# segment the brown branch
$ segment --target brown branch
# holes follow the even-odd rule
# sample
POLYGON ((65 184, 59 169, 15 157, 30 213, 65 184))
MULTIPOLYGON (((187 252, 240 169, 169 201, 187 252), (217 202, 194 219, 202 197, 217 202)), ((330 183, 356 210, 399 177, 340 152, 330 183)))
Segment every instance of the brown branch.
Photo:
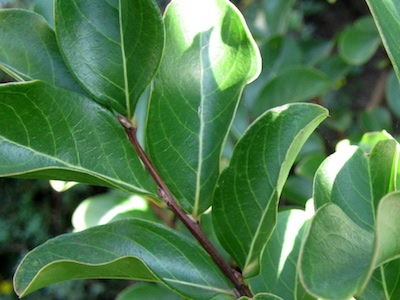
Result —
POLYGON ((240 273, 233 269, 227 264, 208 239, 201 229, 198 223, 185 213, 175 200, 172 194, 139 143, 136 136, 137 130, 127 118, 122 116, 118 116, 118 120, 124 128, 129 140, 135 149, 146 168, 155 181, 158 187, 158 191, 160 198, 164 201, 167 206, 182 222, 189 230, 211 257, 222 271, 234 285, 239 296, 253 297, 251 292, 247 286, 243 282, 241 278, 241 273, 240 273))

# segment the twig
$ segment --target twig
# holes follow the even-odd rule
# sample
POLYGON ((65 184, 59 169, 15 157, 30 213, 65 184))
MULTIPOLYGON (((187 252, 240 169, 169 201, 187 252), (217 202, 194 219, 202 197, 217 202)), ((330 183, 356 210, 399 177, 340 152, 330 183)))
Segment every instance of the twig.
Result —
POLYGON ((160 176, 138 141, 136 135, 137 130, 127 118, 122 116, 118 116, 118 120, 124 128, 129 140, 135 149, 146 168, 157 184, 159 196, 165 203, 170 210, 178 217, 189 230, 211 257, 222 271, 234 285, 238 294, 241 296, 253 297, 251 292, 247 286, 243 282, 241 278, 241 273, 231 268, 224 260, 205 235, 196 221, 184 212, 175 200, 172 194, 163 180, 160 176))

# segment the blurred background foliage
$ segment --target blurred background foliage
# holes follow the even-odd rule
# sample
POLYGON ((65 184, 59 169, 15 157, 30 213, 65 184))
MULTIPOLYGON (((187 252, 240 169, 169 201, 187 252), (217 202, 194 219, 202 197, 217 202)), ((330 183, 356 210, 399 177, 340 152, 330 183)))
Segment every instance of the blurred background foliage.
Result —
MULTIPOLYGON (((263 59, 263 71, 259 78, 246 88, 223 155, 223 166, 229 159, 234 145, 249 125, 261 114, 269 108, 291 102, 307 101, 320 104, 329 109, 330 117, 307 142, 300 154, 284 189, 281 208, 293 206, 303 206, 312 195, 312 181, 315 171, 326 156, 333 152, 338 142, 345 139, 350 143, 357 144, 365 132, 386 130, 394 136, 399 134, 400 100, 400 86, 381 43, 377 30, 364 0, 238 0, 232 1, 243 13, 250 29, 260 48, 263 59)), ((0 179, 1 208, 0 213, 0 299, 17 299, 12 290, 11 280, 17 264, 27 251, 57 235, 122 218, 135 216, 163 222, 172 227, 177 226, 172 215, 142 199, 103 188, 80 185, 53 187, 48 181, 5 179, 0 179)), ((168 297, 170 293, 163 288, 146 283, 129 287, 133 282, 109 280, 89 280, 63 283, 38 291, 25 299, 112 299, 121 291, 120 300, 151 291, 168 297)), ((53 0, 0 0, 0 8, 21 8, 33 10, 43 15, 52 27, 53 0)), ((204 230, 212 235, 210 216, 205 216, 203 222, 204 230)), ((7 82, 12 80, 0 71, 0 82, 7 82)), ((168 1, 158 0, 161 10, 165 9, 168 1)), ((175 296, 171 295, 171 299, 180 299, 175 296)))

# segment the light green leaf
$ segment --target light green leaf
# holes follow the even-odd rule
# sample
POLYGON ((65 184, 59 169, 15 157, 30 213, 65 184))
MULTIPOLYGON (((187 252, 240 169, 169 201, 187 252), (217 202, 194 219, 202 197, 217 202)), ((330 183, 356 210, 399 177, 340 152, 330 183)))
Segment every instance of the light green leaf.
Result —
POLYGON ((322 163, 316 174, 314 184, 314 196, 315 204, 317 209, 328 203, 335 203, 349 216, 352 221, 365 230, 373 233, 374 219, 374 213, 372 204, 372 188, 370 182, 369 164, 365 153, 359 148, 355 146, 349 146, 349 147, 341 149, 330 156, 322 163))
MULTIPOLYGON (((256 294, 251 300, 285 300, 280 297, 269 293, 258 293, 260 294, 256 294)), ((246 297, 242 297, 238 299, 241 300, 250 300, 250 298, 246 297)))
POLYGON ((95 227, 81 232, 62 235, 48 241, 44 244, 33 250, 23 259, 16 272, 14 279, 14 286, 18 295, 24 296, 42 287, 62 281, 75 279, 94 278, 114 278, 157 281, 161 281, 171 289, 190 299, 209 299, 218 294, 224 294, 233 295, 233 288, 224 275, 217 267, 208 254, 196 243, 177 232, 153 223, 136 219, 130 219, 95 227))
POLYGON ((368 61, 374 54, 378 48, 380 44, 380 39, 372 18, 368 16, 358 20, 351 26, 341 33, 338 43, 339 51, 340 55, 347 63, 355 65, 360 65, 368 61))
POLYGON ((320 96, 330 88, 330 82, 327 76, 321 72, 311 68, 305 67, 298 67, 280 73, 274 78, 268 82, 261 92, 255 103, 254 112, 257 116, 270 108, 293 102, 306 101, 312 99, 313 97, 320 96))
POLYGON ((155 78, 148 116, 147 143, 151 159, 182 207, 196 217, 210 207, 212 194, 218 177, 221 152, 244 86, 258 76, 261 64, 258 49, 247 28, 244 20, 237 9, 228 0, 175 0, 168 6, 165 13, 166 43, 164 56, 159 70, 155 78))
POLYGON ((287 210, 279 213, 276 227, 270 239, 267 244, 261 259, 262 263, 260 274, 249 282, 254 293, 261 292, 269 292, 277 295, 285 299, 315 299, 308 295, 302 290, 302 286, 297 277, 298 267, 297 263, 302 242, 308 226, 308 219, 312 216, 312 212, 307 213, 301 210, 287 210))
POLYGON ((158 220, 150 208, 148 201, 136 195, 127 194, 120 191, 112 190, 109 192, 87 198, 78 205, 72 216, 72 223, 75 231, 80 231, 94 226, 106 224, 113 221, 135 217, 138 218, 156 222, 158 220))
POLYGON ((0 176, 8 176, 30 178, 41 178, 78 181, 95 185, 109 186, 136 193, 152 196, 157 195, 154 184, 140 162, 136 153, 126 138, 125 132, 112 113, 84 96, 62 89, 52 87, 42 82, 36 82, 9 84, 0 86, 0 176))
POLYGON ((375 267, 387 262, 400 258, 400 217, 399 219, 400 211, 400 192, 396 192, 386 195, 379 203, 377 213, 376 223, 375 262, 375 267))
POLYGON ((386 50, 388 54, 396 72, 398 78, 400 78, 400 72, 399 68, 400 60, 400 41, 397 36, 400 36, 400 7, 397 0, 366 0, 367 3, 371 11, 373 17, 386 50))
POLYGON ((278 199, 293 163, 303 144, 313 131, 327 115, 327 111, 320 106, 309 104, 291 104, 272 109, 259 118, 247 131, 236 146, 229 165, 220 176, 214 197, 213 208, 213 221, 217 236, 223 246, 232 256, 242 270, 245 278, 254 276, 259 272, 260 262, 260 255, 272 232, 276 222, 277 207, 278 199))
POLYGON ((53 85, 86 94, 72 76, 66 66, 59 50, 54 32, 42 16, 26 10, 8 9, 10 10, 0 10, 0 69, 2 69, 12 77, 19 81, 27 81, 35 79, 39 79, 53 85))
POLYGON ((137 0, 133 1, 125 0, 116 1, 98 0, 73 0, 69 1, 57 0, 55 4, 55 28, 60 47, 68 65, 76 77, 91 94, 100 102, 112 108, 125 116, 132 117, 137 101, 154 75, 160 62, 164 41, 163 26, 159 9, 153 0, 137 0))
POLYGON ((372 256, 374 235, 370 232, 365 230, 353 221, 349 217, 340 207, 332 203, 328 203, 319 209, 314 217, 313 221, 302 249, 301 258, 299 261, 300 267, 300 277, 302 282, 307 290, 316 297, 327 299, 349 299, 360 291, 368 278, 370 270, 370 260, 372 256))

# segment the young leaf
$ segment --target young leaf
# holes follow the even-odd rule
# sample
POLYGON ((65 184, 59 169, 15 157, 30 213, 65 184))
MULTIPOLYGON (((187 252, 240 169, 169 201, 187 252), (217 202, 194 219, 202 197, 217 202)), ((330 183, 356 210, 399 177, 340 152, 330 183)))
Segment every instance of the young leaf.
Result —
POLYGON ((118 1, 94 0, 74 0, 70 1, 56 0, 55 5, 55 27, 58 40, 63 54, 70 68, 78 79, 91 94, 102 103, 128 117, 132 117, 138 99, 153 77, 160 62, 164 39, 163 26, 159 9, 153 0, 122 0, 118 1))
POLYGON ((213 220, 217 236, 223 246, 232 256, 242 270, 245 277, 255 276, 259 272, 260 264, 260 255, 272 232, 276 222, 277 207, 278 199, 291 167, 297 155, 305 141, 314 130, 326 117, 328 113, 324 108, 311 104, 290 104, 270 110, 254 122, 237 144, 235 148, 228 168, 224 170, 219 179, 213 202, 213 220))
POLYGON ((2 69, 12 77, 19 81, 27 81, 35 79, 40 79, 52 85, 64 88, 86 94, 72 76, 66 66, 59 50, 54 32, 42 16, 26 10, 9 9, 0 11, 0 69, 2 69))
POLYGON ((159 71, 155 77, 148 116, 147 141, 149 154, 156 167, 181 206, 196 217, 210 206, 212 195, 219 172, 220 157, 225 138, 230 127, 244 85, 255 79, 260 71, 260 57, 258 49, 247 28, 243 18, 235 7, 228 0, 175 0, 167 7, 164 18, 166 30, 166 43, 164 56, 159 71))
POLYGON ((375 21, 385 48, 388 54, 396 72, 398 78, 400 78, 400 41, 398 37, 400 34, 400 12, 397 0, 366 0, 375 21))
POLYGON ((14 279, 14 286, 18 295, 24 296, 42 287, 62 281, 75 279, 94 278, 118 278, 157 281, 161 281, 173 290, 190 299, 209 299, 218 294, 225 294, 233 296, 233 288, 227 279, 204 250, 196 243, 177 232, 153 223, 136 219, 129 219, 91 228, 85 231, 58 236, 28 253, 22 261, 17 270, 14 279))
POLYGON ((28 83, 8 84, 0 86, 0 176, 7 176, 31 178, 45 178, 78 181, 95 185, 112 186, 123 190, 152 196, 156 195, 155 186, 141 164, 136 153, 126 138, 124 131, 113 114, 93 101, 79 94, 50 86, 42 82, 37 81, 28 83))

